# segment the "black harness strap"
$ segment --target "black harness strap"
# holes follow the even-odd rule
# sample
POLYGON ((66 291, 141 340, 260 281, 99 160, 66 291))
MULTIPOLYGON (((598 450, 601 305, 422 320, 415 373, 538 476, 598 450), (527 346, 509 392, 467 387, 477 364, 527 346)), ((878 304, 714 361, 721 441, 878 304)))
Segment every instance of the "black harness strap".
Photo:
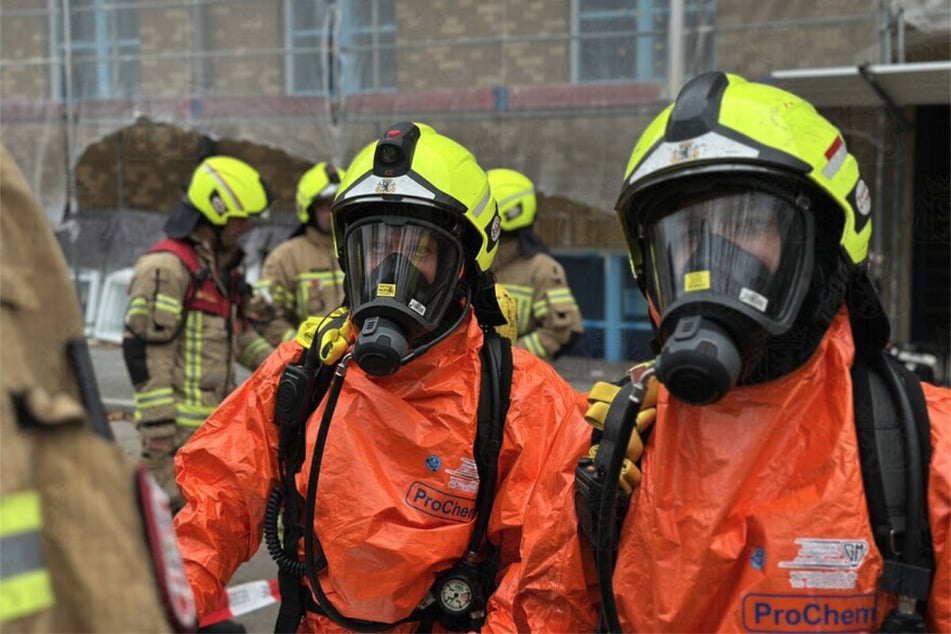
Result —
POLYGON ((935 564, 928 525, 927 500, 927 484, 931 450, 929 416, 920 380, 887 354, 883 353, 867 362, 857 356, 852 368, 854 412, 861 467, 870 520, 877 546, 886 562, 880 585, 885 591, 917 600, 918 610, 891 614, 883 625, 883 631, 902 631, 908 628, 914 631, 924 626, 921 607, 928 597, 935 564))
MULTIPOLYGON (((304 429, 306 420, 328 391, 334 368, 324 365, 314 375, 306 349, 299 362, 288 366, 282 378, 283 392, 279 390, 276 417, 279 426, 279 462, 283 465, 282 482, 269 501, 269 511, 276 515, 282 496, 284 508, 284 532, 282 545, 267 545, 282 552, 272 553, 276 560, 281 554, 289 565, 280 567, 279 580, 282 600, 274 632, 296 632, 305 610, 316 612, 357 631, 368 631, 381 624, 347 619, 338 613, 328 614, 302 583, 306 564, 298 560, 296 548, 301 536, 314 542, 318 569, 325 565, 319 543, 303 531, 308 519, 301 512, 306 502, 296 489, 294 475, 299 471, 304 459, 304 429)), ((478 552, 485 545, 485 559, 477 566, 483 597, 487 598, 494 589, 498 563, 498 550, 484 538, 494 501, 498 472, 498 462, 509 405, 513 369, 511 342, 501 337, 493 329, 486 329, 480 356, 482 362, 476 436, 474 451, 480 483, 476 499, 476 517, 469 545, 469 551, 478 552)), ((482 624, 466 617, 450 617, 443 615, 433 605, 403 620, 420 619, 420 631, 428 631, 437 619, 445 625, 447 619, 462 630, 477 630, 482 624)))

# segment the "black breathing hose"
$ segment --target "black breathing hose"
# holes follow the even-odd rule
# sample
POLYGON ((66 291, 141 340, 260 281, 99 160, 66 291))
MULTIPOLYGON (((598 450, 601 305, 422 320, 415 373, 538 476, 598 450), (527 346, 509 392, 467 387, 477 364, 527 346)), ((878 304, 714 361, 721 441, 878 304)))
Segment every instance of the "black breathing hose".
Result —
POLYGON ((624 402, 618 419, 609 411, 605 422, 604 433, 601 440, 601 449, 595 459, 595 468, 603 479, 602 493, 599 501, 595 558, 601 598, 601 613, 608 632, 622 632, 613 589, 613 577, 617 539, 617 498, 620 475, 631 435, 635 428, 638 414, 646 392, 646 382, 654 373, 654 368, 649 368, 632 387, 631 394, 624 402), (606 449, 608 453, 606 465, 601 458, 601 452, 606 449), (618 425, 609 425, 608 420, 618 420, 618 425))
POLYGON ((314 552, 315 541, 314 524, 316 493, 319 481, 320 464, 322 460, 330 425, 346 372, 346 367, 350 359, 349 352, 341 360, 334 375, 321 423, 315 443, 309 475, 303 522, 305 565, 306 577, 317 604, 328 618, 341 627, 358 632, 376 632, 393 627, 404 621, 389 623, 351 619, 341 614, 332 604, 322 589, 318 576, 317 566, 310 554, 314 552))

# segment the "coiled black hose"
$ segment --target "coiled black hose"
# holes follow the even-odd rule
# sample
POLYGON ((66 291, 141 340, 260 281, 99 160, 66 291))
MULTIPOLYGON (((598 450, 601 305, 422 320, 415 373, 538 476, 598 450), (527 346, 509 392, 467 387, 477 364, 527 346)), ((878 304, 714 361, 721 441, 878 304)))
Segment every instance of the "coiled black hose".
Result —
POLYGON ((268 553, 277 564, 280 570, 300 576, 306 575, 306 562, 291 558, 284 552, 278 531, 278 518, 284 498, 280 483, 272 488, 267 501, 264 516, 264 531, 265 541, 268 553))

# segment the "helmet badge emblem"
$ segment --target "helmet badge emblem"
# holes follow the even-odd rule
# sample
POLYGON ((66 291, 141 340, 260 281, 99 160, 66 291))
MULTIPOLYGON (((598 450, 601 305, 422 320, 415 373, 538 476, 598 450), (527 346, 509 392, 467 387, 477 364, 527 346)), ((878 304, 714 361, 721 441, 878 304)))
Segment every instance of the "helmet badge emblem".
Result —
POLYGON ((212 206, 218 214, 225 214, 227 210, 226 205, 222 199, 216 190, 212 195, 210 199, 212 206))
POLYGON ((376 193, 396 193, 396 183, 393 179, 385 178, 379 180, 376 185, 375 190, 376 193))
POLYGON ((670 159, 670 163, 673 164, 699 159, 701 152, 701 148, 694 143, 689 141, 680 143, 677 147, 673 149, 670 159))
POLYGON ((859 179, 855 188, 855 197, 857 209, 861 215, 866 216, 871 212, 871 201, 869 189, 862 179, 859 179))
POLYGON ((501 231, 501 219, 497 214, 493 219, 492 223, 490 227, 490 232, 489 236, 492 242, 494 243, 498 241, 500 237, 501 231))

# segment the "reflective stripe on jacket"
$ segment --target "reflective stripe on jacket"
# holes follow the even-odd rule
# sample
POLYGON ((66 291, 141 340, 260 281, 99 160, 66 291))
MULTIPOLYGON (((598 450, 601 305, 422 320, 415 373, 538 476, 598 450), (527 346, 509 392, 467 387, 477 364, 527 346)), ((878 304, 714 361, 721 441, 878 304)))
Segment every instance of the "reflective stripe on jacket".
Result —
POLYGON ((327 315, 342 304, 344 293, 343 283, 344 275, 335 256, 332 236, 319 232, 315 227, 306 226, 304 234, 293 237, 277 246, 267 257, 262 268, 261 276, 255 287, 259 294, 270 299, 269 304, 273 312, 273 317, 261 331, 265 338, 274 346, 293 337, 301 323, 308 317, 327 315))
POLYGON ((518 322, 518 345, 541 357, 554 357, 575 333, 580 334, 583 330, 580 310, 568 285, 563 267, 552 257, 544 253, 538 253, 530 257, 521 255, 518 250, 518 239, 502 238, 493 268, 498 283, 504 287, 517 302, 518 322))

